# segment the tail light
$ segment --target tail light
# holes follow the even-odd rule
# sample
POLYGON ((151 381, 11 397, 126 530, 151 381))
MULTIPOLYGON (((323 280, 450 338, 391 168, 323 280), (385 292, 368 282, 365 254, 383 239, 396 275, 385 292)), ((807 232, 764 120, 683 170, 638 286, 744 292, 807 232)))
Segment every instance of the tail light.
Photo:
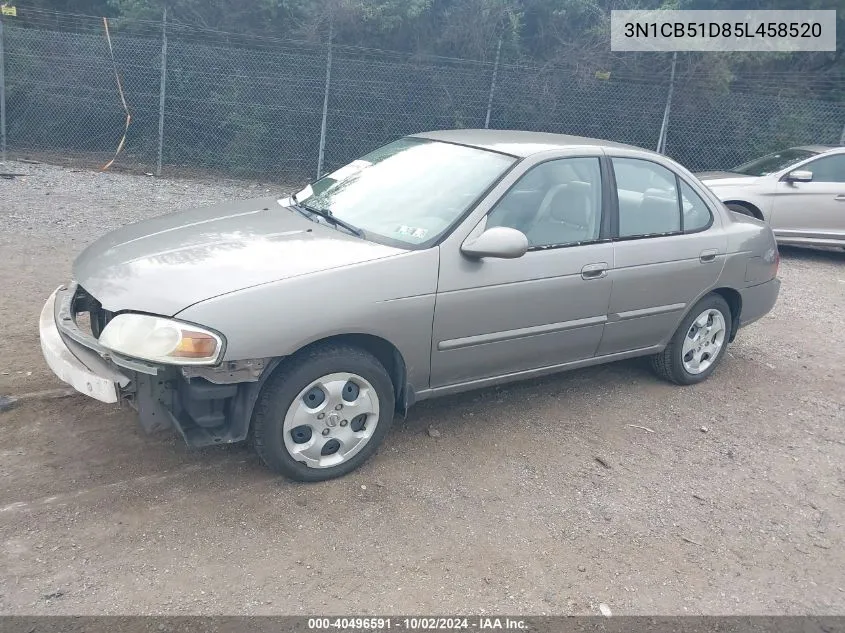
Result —
POLYGON ((773 279, 777 277, 779 271, 780 259, 780 252, 775 244, 764 256, 764 261, 770 265, 770 278, 773 279))

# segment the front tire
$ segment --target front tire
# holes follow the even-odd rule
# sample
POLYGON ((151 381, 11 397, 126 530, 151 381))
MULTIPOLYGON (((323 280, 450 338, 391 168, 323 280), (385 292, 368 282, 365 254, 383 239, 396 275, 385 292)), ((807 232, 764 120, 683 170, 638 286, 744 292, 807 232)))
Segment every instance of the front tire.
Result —
POLYGON ((358 348, 346 345, 324 345, 304 352, 279 368, 263 388, 258 398, 252 420, 255 448, 262 461, 272 470, 296 481, 311 482, 327 480, 344 475, 359 467, 374 453, 392 425, 395 403, 393 383, 383 365, 371 354, 358 348))
POLYGON ((729 342, 732 325, 732 316, 729 306, 719 294, 711 293, 700 300, 683 320, 665 349, 651 358, 653 368, 656 374, 667 381, 680 385, 689 385, 701 382, 708 378, 722 359, 729 342))

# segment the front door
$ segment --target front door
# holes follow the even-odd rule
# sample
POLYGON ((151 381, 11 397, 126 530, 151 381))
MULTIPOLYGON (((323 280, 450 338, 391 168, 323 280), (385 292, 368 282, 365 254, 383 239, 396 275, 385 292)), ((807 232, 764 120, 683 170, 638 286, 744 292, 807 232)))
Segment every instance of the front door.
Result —
POLYGON ((614 250, 614 280, 607 321, 598 354, 607 355, 648 348, 666 342, 682 317, 702 291, 716 282, 724 265, 727 243, 717 219, 701 196, 689 185, 664 166, 650 160, 615 157, 611 161, 616 181, 618 197, 618 227, 614 250))
POLYGON ((491 226, 508 226, 520 230, 529 238, 529 251, 519 259, 467 259, 455 243, 441 246, 441 264, 433 327, 431 386, 436 388, 591 358, 595 353, 602 335, 613 277, 613 246, 606 238, 603 222, 607 204, 602 195, 602 170, 598 155, 587 157, 560 158, 541 163, 527 171, 480 222, 473 234, 491 226))
POLYGON ((845 154, 835 154, 810 161, 797 168, 802 171, 811 171, 813 175, 811 182, 789 182, 782 180, 777 183, 770 223, 777 237, 794 238, 845 240, 845 154))

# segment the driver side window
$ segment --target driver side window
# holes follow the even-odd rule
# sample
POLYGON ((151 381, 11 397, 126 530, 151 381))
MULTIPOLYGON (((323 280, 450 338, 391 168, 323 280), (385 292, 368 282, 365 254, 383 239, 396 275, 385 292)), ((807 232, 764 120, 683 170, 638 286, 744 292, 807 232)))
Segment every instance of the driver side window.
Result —
POLYGON ((813 182, 845 183, 845 154, 836 154, 838 155, 827 156, 813 161, 800 168, 802 170, 810 170, 813 174, 813 182))
POLYGON ((601 173, 599 159, 590 157, 557 159, 543 163, 529 170, 499 201, 488 215, 486 227, 505 226, 519 230, 528 237, 529 248, 544 248, 569 245, 597 240, 600 234, 602 201, 601 173))

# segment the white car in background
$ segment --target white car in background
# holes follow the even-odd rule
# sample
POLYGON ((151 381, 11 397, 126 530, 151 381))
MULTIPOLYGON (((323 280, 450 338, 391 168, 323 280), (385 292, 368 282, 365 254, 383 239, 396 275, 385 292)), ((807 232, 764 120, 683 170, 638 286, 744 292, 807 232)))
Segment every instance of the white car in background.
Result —
POLYGON ((845 247, 845 146, 808 145, 790 148, 761 157, 727 171, 704 172, 696 174, 732 211, 756 217, 769 223, 779 244, 845 247))

